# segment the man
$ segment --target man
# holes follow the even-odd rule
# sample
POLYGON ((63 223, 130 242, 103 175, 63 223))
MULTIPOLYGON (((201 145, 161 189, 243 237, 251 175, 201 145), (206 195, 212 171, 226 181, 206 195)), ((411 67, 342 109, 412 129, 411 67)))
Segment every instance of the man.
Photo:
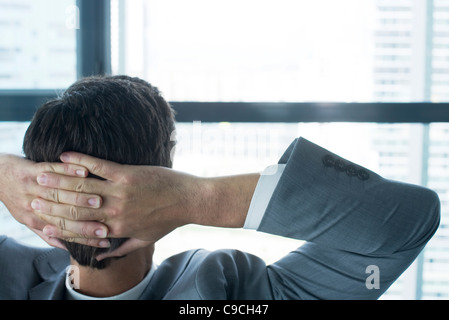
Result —
MULTIPOLYGON (((36 162, 56 162, 63 151, 74 150, 102 158, 125 164, 141 165, 172 166, 170 155, 174 143, 169 138, 174 129, 174 118, 172 109, 165 101, 156 88, 139 79, 120 76, 115 77, 89 78, 79 81, 73 85, 59 98, 46 103, 37 111, 25 135, 23 147, 26 158, 36 162)), ((134 287, 149 274, 152 264, 153 243, 148 243, 143 247, 118 260, 112 258, 99 261, 95 259, 98 254, 117 247, 127 239, 121 238, 108 239, 107 248, 100 248, 64 241, 63 244, 70 254, 71 262, 79 273, 81 292, 95 297, 114 296, 134 287)), ((8 239, 2 239, 2 260, 8 264, 4 285, 9 284, 0 290, 6 292, 11 291, 19 295, 14 298, 26 298, 31 288, 27 287, 28 282, 22 287, 16 283, 24 283, 24 279, 33 283, 37 278, 37 273, 29 270, 32 260, 23 259, 22 263, 30 262, 21 273, 8 257, 28 252, 33 259, 42 252, 16 246, 13 251, 8 251, 9 245, 14 244, 8 239), (17 278, 23 281, 13 281, 17 278)), ((80 297, 80 293, 75 291, 69 286, 65 296, 69 298, 80 297)), ((56 254, 58 263, 68 266, 67 255, 56 254)), ((134 288, 131 297, 138 298, 141 292, 136 295, 134 288)), ((128 294, 119 298, 128 298, 128 294)))
MULTIPOLYGON (((92 249, 91 261, 108 259, 109 265, 92 273, 92 266, 80 266, 80 285, 77 294, 71 295, 70 286, 64 286, 68 255, 59 249, 33 249, 22 247, 10 239, 0 239, 0 268, 7 271, 1 274, 0 298, 16 298, 62 299, 67 297, 116 295, 125 292, 125 296, 137 293, 139 299, 377 299, 413 261, 437 229, 439 222, 439 200, 435 193, 425 188, 387 180, 300 137, 294 141, 281 158, 275 169, 267 173, 205 179, 184 174, 158 166, 135 166, 113 163, 104 155, 98 155, 102 160, 72 152, 63 153, 61 159, 70 165, 46 165, 47 172, 39 176, 39 183, 57 192, 48 193, 36 187, 34 191, 43 197, 33 201, 35 212, 52 225, 43 230, 48 235, 76 240, 78 234, 86 234, 105 227, 97 222, 94 228, 87 220, 98 220, 108 227, 108 239, 113 247, 114 238, 124 238, 125 243, 116 250, 95 257, 97 249, 92 249), (242 227, 307 241, 301 247, 268 267, 257 257, 234 250, 221 250, 213 252, 194 250, 171 257, 155 268, 151 262, 152 244, 175 228, 189 223, 225 227, 242 227), (367 285, 368 272, 373 266, 381 273, 375 288, 367 285), (64 177, 51 172, 84 175, 83 166, 98 178, 64 177), (109 273, 120 274, 125 278, 120 286, 110 285, 109 273), (101 274, 95 287, 89 286, 89 274, 101 274), (136 268, 125 273, 127 262, 132 261, 136 268), (103 203, 94 194, 101 194, 103 203), (93 205, 97 210, 85 208, 93 205), (79 232, 88 226, 92 229, 79 232)), ((15 217, 21 216, 12 201, 13 195, 4 187, 9 175, 2 175, 0 196, 15 217)), ((53 158, 39 160, 55 162, 59 154, 70 149, 53 149, 53 158)), ((101 100, 109 97, 104 92, 97 92, 95 98, 101 100)), ((88 100, 79 96, 78 103, 83 104, 88 100)), ((102 112, 97 112, 95 118, 102 119, 102 112)), ((63 144, 66 137, 60 136, 59 143, 63 144)), ((136 94, 130 89, 124 96, 136 94)), ((85 85, 87 92, 94 89, 85 85)), ((73 112, 73 108, 63 119, 73 112)))

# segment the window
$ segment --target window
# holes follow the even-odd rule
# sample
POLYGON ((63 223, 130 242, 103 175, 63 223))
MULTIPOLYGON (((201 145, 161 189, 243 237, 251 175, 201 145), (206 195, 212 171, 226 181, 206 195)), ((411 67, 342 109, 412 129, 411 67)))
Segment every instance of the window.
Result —
POLYGON ((178 0, 130 1, 116 0, 112 2, 114 35, 113 68, 116 73, 134 74, 159 85, 170 101, 220 101, 273 102, 287 101, 340 102, 403 102, 444 101, 444 94, 434 88, 431 94, 424 95, 422 82, 426 72, 447 73, 444 62, 436 63, 448 54, 444 49, 434 50, 432 56, 426 56, 427 43, 433 41, 436 47, 447 40, 447 33, 441 34, 448 27, 440 24, 446 18, 445 11, 449 4, 443 1, 435 2, 435 8, 426 8, 427 1, 343 0, 295 1, 289 0, 273 1, 259 0, 237 1, 178 0), (430 57, 434 59, 433 70, 425 69, 430 57))
POLYGON ((334 1, 293 1, 289 0, 273 1, 260 0, 238 1, 177 0, 157 1, 117 1, 120 8, 118 17, 121 39, 117 44, 119 54, 115 66, 118 73, 134 74, 145 78, 159 85, 171 101, 371 101, 371 51, 373 23, 373 2, 369 0, 369 5, 354 0, 334 1))
POLYGON ((24 0, 0 0, 0 26, 2 33, 0 40, 0 89, 46 89, 65 88, 76 80, 76 44, 75 40, 76 20, 76 11, 75 0, 42 0, 38 1, 24 0))

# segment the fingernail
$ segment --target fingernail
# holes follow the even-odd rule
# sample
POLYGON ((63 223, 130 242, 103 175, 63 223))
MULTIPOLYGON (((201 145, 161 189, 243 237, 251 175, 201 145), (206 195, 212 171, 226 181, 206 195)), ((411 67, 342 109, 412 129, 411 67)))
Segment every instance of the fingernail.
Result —
POLYGON ((39 210, 41 209, 41 205, 39 201, 35 199, 35 201, 34 199, 31 203, 31 207, 35 210, 39 210))
POLYGON ((60 157, 61 161, 66 162, 70 161, 69 160, 69 156, 66 154, 62 154, 60 157))
POLYGON ((95 231, 95 235, 99 237, 103 238, 107 236, 107 231, 103 229, 98 229, 95 231))
POLYGON ((103 240, 99 242, 99 245, 104 248, 110 247, 110 244, 108 240, 103 240))
POLYGON ((44 227, 43 232, 44 234, 48 236, 52 236, 53 234, 53 233, 52 229, 48 227, 44 227))
POLYGON ((98 198, 92 198, 88 199, 88 204, 93 207, 97 207, 99 206, 99 202, 98 198))
POLYGON ((45 185, 47 182, 47 175, 45 174, 40 174, 39 176, 38 174, 37 181, 40 185, 45 185))
POLYGON ((81 177, 85 177, 86 175, 85 170, 79 169, 75 171, 76 175, 81 177))

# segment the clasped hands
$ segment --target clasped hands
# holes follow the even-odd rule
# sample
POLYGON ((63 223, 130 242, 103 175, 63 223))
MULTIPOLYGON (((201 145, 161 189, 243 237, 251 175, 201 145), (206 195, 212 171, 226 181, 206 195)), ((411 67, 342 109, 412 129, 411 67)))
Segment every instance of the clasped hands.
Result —
POLYGON ((108 238, 125 237, 130 239, 117 249, 96 258, 100 260, 108 257, 124 255, 138 248, 154 243, 175 229, 187 224, 197 224, 211 226, 238 228, 243 226, 254 190, 260 174, 252 174, 215 178, 202 178, 163 167, 151 166, 135 166, 123 165, 72 152, 61 154, 61 163, 36 163, 17 157, 8 155, 0 157, 0 162, 4 175, 0 180, 0 198, 17 221, 24 224, 36 233, 50 245, 64 249, 63 245, 58 239, 99 247, 108 247, 108 238), (87 177, 89 173, 104 179, 87 177))

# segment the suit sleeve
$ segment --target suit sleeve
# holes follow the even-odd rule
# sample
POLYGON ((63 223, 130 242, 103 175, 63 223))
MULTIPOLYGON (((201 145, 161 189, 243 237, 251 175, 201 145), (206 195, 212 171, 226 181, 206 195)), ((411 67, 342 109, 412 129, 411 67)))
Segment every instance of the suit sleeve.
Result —
POLYGON ((342 158, 300 137, 292 143, 279 162, 286 165, 258 228, 259 231, 307 241, 304 245, 269 267, 268 271, 276 298, 315 299, 374 299, 379 297, 400 275, 413 261, 438 228, 440 216, 440 202, 435 192, 422 187, 384 179, 375 173, 342 158), (373 277, 372 270, 377 272, 373 277))

